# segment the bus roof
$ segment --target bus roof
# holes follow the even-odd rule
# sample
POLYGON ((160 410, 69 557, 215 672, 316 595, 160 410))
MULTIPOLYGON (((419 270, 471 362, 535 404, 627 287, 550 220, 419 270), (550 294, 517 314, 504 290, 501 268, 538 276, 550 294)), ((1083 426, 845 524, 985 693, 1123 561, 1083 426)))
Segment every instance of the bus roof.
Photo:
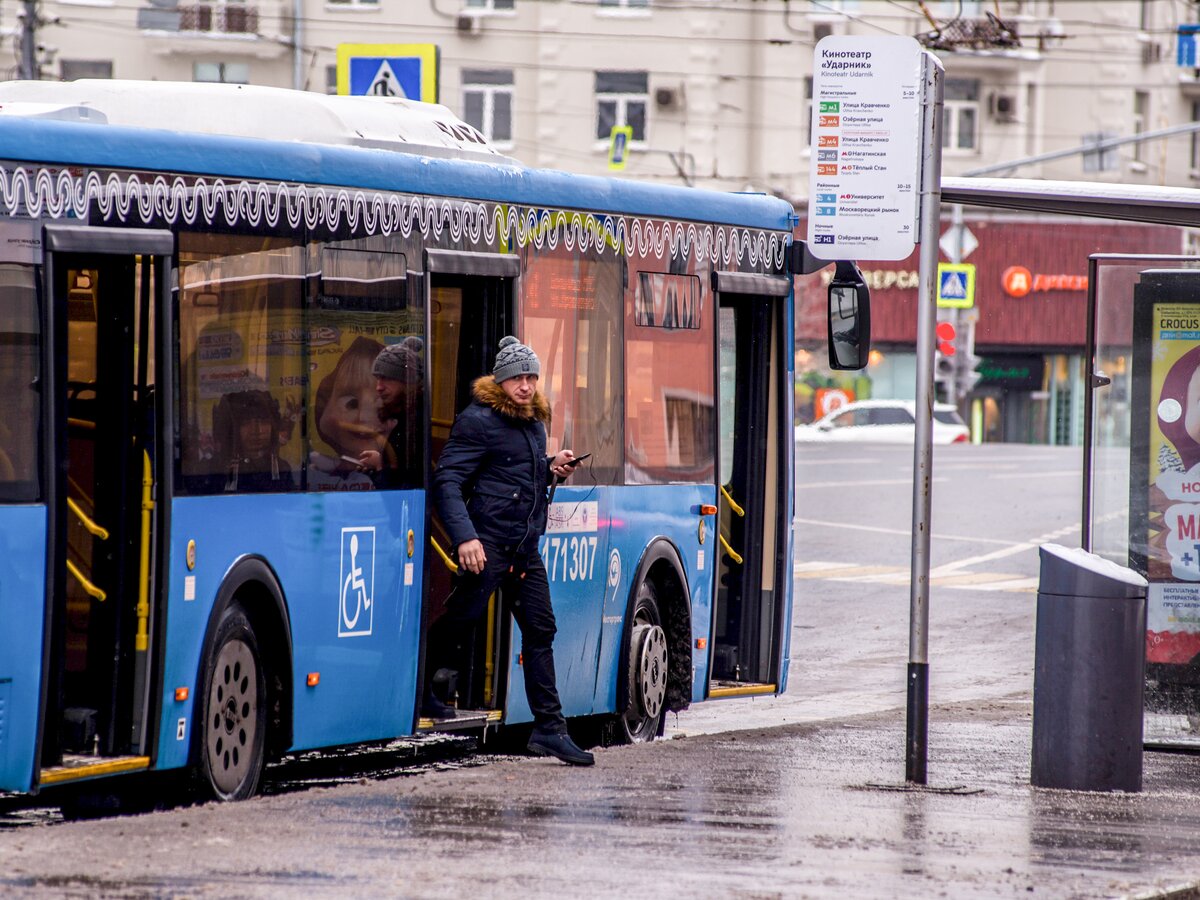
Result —
POLYGON ((439 157, 513 162, 489 145, 483 135, 441 105, 391 97, 335 96, 265 86, 213 83, 85 79, 69 82, 23 81, 0 82, 0 116, 19 116, 198 133, 376 148, 439 157))
POLYGON ((16 161, 346 186, 606 213, 643 215, 791 231, 795 214, 787 201, 764 194, 737 194, 528 168, 490 148, 478 133, 443 106, 389 98, 331 96, 279 88, 194 83, 83 80, 75 82, 0 82, 0 158, 16 161))

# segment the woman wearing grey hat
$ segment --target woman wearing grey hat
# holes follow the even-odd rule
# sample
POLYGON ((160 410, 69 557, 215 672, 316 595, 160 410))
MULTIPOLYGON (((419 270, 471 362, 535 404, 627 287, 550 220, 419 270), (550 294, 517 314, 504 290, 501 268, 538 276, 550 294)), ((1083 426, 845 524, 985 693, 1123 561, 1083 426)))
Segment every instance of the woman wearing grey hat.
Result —
POLYGON ((546 429, 551 409, 537 387, 541 364, 533 350, 510 335, 501 340, 492 375, 477 379, 472 386, 473 402, 457 417, 434 476, 434 500, 456 550, 461 571, 447 604, 446 614, 431 627, 427 647, 427 673, 423 712, 435 718, 453 717, 456 712, 432 694, 432 674, 455 658, 456 639, 485 614, 488 598, 499 586, 521 630, 524 683, 535 726, 527 748, 535 754, 552 756, 574 765, 591 765, 595 758, 575 745, 567 733, 556 684, 552 645, 556 627, 545 568, 538 547, 548 511, 548 489, 553 477, 566 479, 573 471, 574 454, 568 449, 548 457, 546 429))

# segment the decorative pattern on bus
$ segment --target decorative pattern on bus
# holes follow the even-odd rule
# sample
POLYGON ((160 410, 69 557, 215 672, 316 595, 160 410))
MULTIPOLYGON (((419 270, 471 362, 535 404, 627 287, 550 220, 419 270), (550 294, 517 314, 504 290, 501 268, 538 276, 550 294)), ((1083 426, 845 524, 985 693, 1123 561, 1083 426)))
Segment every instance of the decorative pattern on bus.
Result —
POLYGON ((518 245, 555 248, 561 241, 568 250, 595 248, 600 254, 611 248, 632 257, 692 258, 726 266, 736 263, 776 270, 783 268, 787 235, 763 230, 556 210, 538 210, 514 205, 278 182, 209 180, 142 176, 137 173, 88 173, 85 177, 63 170, 0 167, 0 198, 7 216, 87 218, 92 203, 106 221, 149 223, 223 223, 229 226, 276 227, 283 221, 291 227, 362 228, 369 234, 410 236, 415 232, 434 240, 446 233, 456 242, 464 237, 496 246, 504 233, 515 235, 518 245))

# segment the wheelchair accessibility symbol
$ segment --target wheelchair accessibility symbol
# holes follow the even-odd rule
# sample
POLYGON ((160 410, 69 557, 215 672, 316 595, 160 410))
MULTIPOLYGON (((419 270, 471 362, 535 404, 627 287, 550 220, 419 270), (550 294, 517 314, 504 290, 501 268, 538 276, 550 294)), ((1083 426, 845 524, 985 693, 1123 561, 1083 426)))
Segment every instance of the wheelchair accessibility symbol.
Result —
POLYGON ((341 539, 340 596, 338 630, 339 637, 368 635, 372 634, 375 543, 375 527, 370 527, 342 528, 341 539))

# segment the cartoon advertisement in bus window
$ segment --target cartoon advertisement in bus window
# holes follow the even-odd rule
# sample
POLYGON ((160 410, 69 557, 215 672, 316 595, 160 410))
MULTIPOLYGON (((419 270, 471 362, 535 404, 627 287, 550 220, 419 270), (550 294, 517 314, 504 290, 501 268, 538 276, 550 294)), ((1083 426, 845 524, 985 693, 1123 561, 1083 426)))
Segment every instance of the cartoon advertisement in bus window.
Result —
POLYGON ((297 427, 302 403, 302 334, 298 313, 260 311, 227 313, 201 327, 196 339, 191 417, 199 437, 192 488, 204 493, 288 491, 299 484, 300 445, 297 427))
POLYGON ((384 451, 388 467, 406 470, 387 483, 402 486, 419 481, 422 447, 420 401, 424 383, 422 324, 415 321, 420 312, 379 314, 339 312, 310 316, 310 370, 312 389, 308 426, 310 441, 308 480, 310 490, 371 490, 375 485, 370 475, 357 464, 364 450, 384 451), (372 364, 386 345, 398 344, 403 377, 399 380, 406 388, 389 409, 380 409, 372 364), (385 453, 390 443, 392 455, 385 453), (409 315, 415 320, 406 324, 409 315))
POLYGON ((1150 383, 1153 410, 1149 446, 1149 481, 1146 574, 1150 582, 1147 615, 1147 662, 1186 663, 1200 652, 1200 308, 1194 305, 1154 304, 1152 316, 1150 383))

